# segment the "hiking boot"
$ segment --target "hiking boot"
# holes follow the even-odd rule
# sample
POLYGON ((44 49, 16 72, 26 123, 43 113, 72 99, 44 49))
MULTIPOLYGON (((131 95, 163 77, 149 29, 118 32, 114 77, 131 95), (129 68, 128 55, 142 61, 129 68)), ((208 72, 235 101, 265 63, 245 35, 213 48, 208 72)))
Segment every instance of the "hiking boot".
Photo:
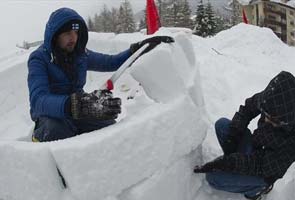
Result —
POLYGON ((273 188, 273 184, 269 185, 268 187, 266 187, 259 192, 254 196, 243 195, 245 196, 245 198, 252 200, 260 200, 262 199, 262 195, 268 194, 273 188))

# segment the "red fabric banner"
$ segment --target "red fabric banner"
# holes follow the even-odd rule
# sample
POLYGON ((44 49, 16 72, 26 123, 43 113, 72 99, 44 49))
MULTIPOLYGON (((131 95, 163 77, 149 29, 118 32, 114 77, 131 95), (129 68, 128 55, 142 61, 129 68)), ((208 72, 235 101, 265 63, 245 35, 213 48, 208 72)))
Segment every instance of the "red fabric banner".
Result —
POLYGON ((242 12, 243 18, 243 22, 247 24, 248 24, 248 21, 244 8, 242 12))
POLYGON ((154 0, 147 0, 146 14, 147 32, 148 35, 155 33, 159 28, 160 26, 160 22, 158 13, 157 8, 155 4, 154 0))

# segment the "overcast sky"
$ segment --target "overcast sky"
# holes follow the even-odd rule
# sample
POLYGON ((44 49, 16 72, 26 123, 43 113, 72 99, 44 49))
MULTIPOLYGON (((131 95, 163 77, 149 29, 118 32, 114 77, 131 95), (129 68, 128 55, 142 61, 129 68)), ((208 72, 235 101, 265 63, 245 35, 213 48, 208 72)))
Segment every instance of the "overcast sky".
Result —
MULTIPOLYGON (((68 7, 72 8, 82 15, 85 20, 88 16, 92 16, 101 9, 101 8, 105 3, 109 8, 114 7, 118 7, 123 0, 0 0, 0 24, 1 28, 0 35, 0 54, 6 54, 13 50, 17 42, 21 44, 24 40, 29 41, 43 40, 45 26, 51 12, 61 7, 68 7)), ((129 0, 133 7, 134 13, 144 8, 146 0, 129 0)))

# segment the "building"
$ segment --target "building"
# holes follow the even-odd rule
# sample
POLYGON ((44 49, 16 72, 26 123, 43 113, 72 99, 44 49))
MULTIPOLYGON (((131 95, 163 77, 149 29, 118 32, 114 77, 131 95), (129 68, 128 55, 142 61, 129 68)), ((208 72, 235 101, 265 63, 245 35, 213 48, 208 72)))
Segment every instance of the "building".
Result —
POLYGON ((276 1, 268 0, 233 0, 233 4, 232 2, 234 17, 236 13, 237 18, 236 19, 237 22, 242 22, 242 12, 244 8, 249 24, 255 25, 263 27, 267 27, 273 30, 274 33, 284 42, 291 46, 295 46, 295 8, 287 4, 290 1, 286 0, 281 0, 280 2, 276 1))

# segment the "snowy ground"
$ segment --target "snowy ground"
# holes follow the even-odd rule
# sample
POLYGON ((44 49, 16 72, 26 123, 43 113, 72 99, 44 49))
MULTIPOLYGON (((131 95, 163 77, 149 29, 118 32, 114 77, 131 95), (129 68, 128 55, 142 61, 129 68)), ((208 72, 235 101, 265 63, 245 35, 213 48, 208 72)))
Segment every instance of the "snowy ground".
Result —
MULTIPOLYGON (((241 195, 226 193, 211 189, 204 180, 204 176, 192 174, 192 169, 195 164, 212 159, 221 153, 213 128, 214 122, 221 117, 230 118, 247 97, 263 89, 272 77, 284 69, 295 74, 293 57, 295 49, 285 45, 268 29, 241 24, 206 40, 195 36, 161 30, 158 34, 168 34, 176 37, 176 45, 162 45, 137 61, 131 69, 119 80, 114 93, 123 99, 123 113, 115 125, 101 130, 62 141, 40 144, 31 144, 29 133, 33 126, 29 116, 28 95, 26 83, 27 68, 26 63, 28 56, 32 50, 15 52, 0 57, 0 141, 0 199, 6 200, 31 199, 49 199, 74 200, 78 199, 135 200, 166 199, 173 200, 244 199, 241 195), (63 188, 56 170, 57 165, 68 184, 68 190, 63 188), (135 99, 127 100, 127 96, 135 94, 135 99)), ((107 53, 115 53, 128 48, 129 44, 147 37, 139 33, 114 35, 115 34, 99 34, 91 33, 88 48, 107 53)), ((294 199, 293 191, 295 184, 295 166, 291 166, 284 178, 278 181, 273 190, 266 199, 271 200, 278 198, 288 200, 294 199)), ((86 87, 86 91, 97 89, 111 74, 89 73, 86 87)), ((255 122, 250 127, 255 128, 255 122)))

